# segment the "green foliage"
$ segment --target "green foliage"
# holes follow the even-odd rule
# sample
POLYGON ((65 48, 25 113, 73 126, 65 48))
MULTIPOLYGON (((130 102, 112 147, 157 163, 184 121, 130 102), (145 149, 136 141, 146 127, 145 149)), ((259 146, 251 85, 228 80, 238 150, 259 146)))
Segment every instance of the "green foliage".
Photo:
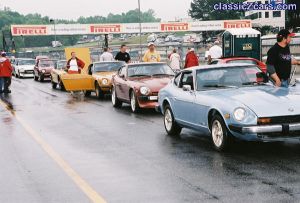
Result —
POLYGON ((193 0, 191 3, 191 7, 189 11, 189 15, 194 19, 203 20, 222 20, 239 19, 243 17, 244 12, 238 11, 225 11, 214 10, 214 5, 220 3, 228 4, 231 3, 240 3, 244 1, 238 0, 193 0))
MULTIPOLYGON (((12 24, 51 24, 49 16, 42 16, 36 13, 34 14, 23 15, 10 9, 6 7, 2 10, 0 8, 0 49, 2 46, 2 39, 1 30, 9 30, 12 24)), ((126 13, 118 14, 114 14, 110 13, 107 17, 99 16, 81 17, 76 20, 77 21, 71 20, 57 19, 55 20, 57 24, 61 23, 65 24, 76 23, 86 24, 117 23, 139 23, 139 13, 138 9, 134 9, 136 10, 131 10, 126 13)), ((25 47, 35 47, 50 46, 51 42, 55 40, 53 36, 28 36, 26 37, 16 37, 14 38, 17 49, 25 47)), ((160 22, 161 19, 155 17, 155 13, 152 9, 141 13, 141 22, 160 22)), ((80 36, 57 36, 57 40, 62 42, 62 44, 67 46, 76 44, 80 36)))

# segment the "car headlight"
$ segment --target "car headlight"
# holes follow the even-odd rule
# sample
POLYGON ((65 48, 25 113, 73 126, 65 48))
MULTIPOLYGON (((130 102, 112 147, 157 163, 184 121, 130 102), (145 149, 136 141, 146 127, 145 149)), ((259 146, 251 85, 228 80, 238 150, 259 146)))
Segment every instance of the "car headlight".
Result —
POLYGON ((238 121, 240 121, 244 120, 246 116, 246 112, 244 108, 237 108, 236 110, 235 108, 234 114, 233 114, 235 119, 238 121))
POLYGON ((102 82, 103 85, 107 85, 108 84, 108 80, 107 79, 103 79, 102 82))
POLYGON ((150 93, 150 89, 147 87, 141 87, 140 90, 141 94, 146 95, 148 95, 150 93))
POLYGON ((41 70, 42 73, 46 73, 46 70, 44 69, 41 70))

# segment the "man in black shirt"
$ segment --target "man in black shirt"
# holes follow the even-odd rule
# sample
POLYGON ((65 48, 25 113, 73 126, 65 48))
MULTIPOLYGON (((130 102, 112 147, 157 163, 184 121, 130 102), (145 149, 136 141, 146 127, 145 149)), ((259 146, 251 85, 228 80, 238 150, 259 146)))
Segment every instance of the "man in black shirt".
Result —
POLYGON ((293 59, 292 59, 290 51, 289 45, 291 41, 291 37, 295 36, 295 34, 288 31, 288 30, 284 29, 278 33, 277 38, 277 43, 268 51, 267 56, 268 56, 267 61, 267 65, 268 73, 269 71, 271 77, 274 81, 276 86, 280 87, 288 87, 290 78, 291 70, 292 65, 300 65, 300 62, 293 59))
POLYGON ((129 53, 126 52, 127 46, 125 45, 121 45, 120 52, 119 51, 115 57, 115 60, 120 61, 125 61, 126 63, 130 63, 131 59, 129 53))

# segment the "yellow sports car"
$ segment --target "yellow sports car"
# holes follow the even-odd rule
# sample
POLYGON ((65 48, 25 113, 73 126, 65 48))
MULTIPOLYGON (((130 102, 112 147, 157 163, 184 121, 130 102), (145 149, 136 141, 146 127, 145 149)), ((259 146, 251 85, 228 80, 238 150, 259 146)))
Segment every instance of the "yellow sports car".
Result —
POLYGON ((65 74, 61 75, 61 80, 65 89, 68 91, 85 91, 85 96, 90 96, 93 91, 99 99, 104 98, 104 94, 110 94, 112 85, 111 80, 112 78, 117 72, 121 67, 125 66, 126 63, 121 61, 113 61, 111 62, 95 62, 89 65, 87 71, 80 74, 65 74))
POLYGON ((58 60, 55 64, 55 66, 53 70, 51 72, 51 80, 52 88, 55 89, 58 87, 62 90, 65 90, 64 86, 61 80, 61 75, 66 74, 67 74, 66 70, 66 66, 67 62, 66 60, 58 60))

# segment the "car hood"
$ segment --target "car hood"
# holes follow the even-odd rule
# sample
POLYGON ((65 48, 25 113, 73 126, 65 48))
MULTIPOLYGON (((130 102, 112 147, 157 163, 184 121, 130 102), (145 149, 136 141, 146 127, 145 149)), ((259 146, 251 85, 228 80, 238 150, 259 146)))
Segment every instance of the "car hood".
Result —
POLYGON ((171 79, 171 77, 149 77, 149 78, 131 79, 131 81, 135 87, 139 88, 140 87, 144 86, 150 88, 151 91, 154 92, 159 92, 159 90, 166 86, 170 81, 171 79))
POLYGON ((93 76, 94 77, 97 79, 101 79, 105 78, 111 80, 112 78, 117 72, 97 72, 99 73, 94 73, 93 76))
POLYGON ((300 89, 290 88, 276 88, 272 86, 260 86, 258 87, 250 87, 240 88, 236 89, 236 88, 218 91, 218 93, 211 94, 220 99, 230 99, 225 102, 230 102, 230 100, 240 102, 249 108, 259 117, 269 117, 289 115, 300 115, 300 89))
POLYGON ((33 70, 34 69, 34 65, 21 65, 17 66, 18 68, 19 69, 29 70, 33 70))

